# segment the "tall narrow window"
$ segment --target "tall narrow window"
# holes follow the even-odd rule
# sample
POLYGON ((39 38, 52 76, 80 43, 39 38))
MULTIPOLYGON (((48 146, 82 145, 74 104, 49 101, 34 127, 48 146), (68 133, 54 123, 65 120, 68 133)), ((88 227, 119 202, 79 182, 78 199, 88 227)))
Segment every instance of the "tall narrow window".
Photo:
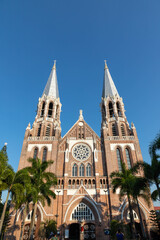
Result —
POLYGON ((39 137, 41 133, 41 123, 38 128, 37 136, 39 137))
POLYGON ((128 149, 127 148, 125 149, 126 155, 127 163, 129 170, 131 167, 131 162, 130 153, 128 149))
POLYGON ((112 102, 109 102, 109 111, 110 117, 114 117, 113 105, 112 102))
POLYGON ((43 153, 42 162, 46 161, 47 155, 47 148, 44 148, 43 153))
POLYGON ((48 112, 48 117, 52 117, 53 108, 53 104, 54 103, 50 102, 48 112))
POLYGON ((79 176, 84 176, 84 165, 82 163, 79 168, 79 176))
POLYGON ((88 162, 86 169, 86 176, 91 176, 91 166, 88 162))
POLYGON ((120 103, 119 102, 116 103, 118 115, 119 117, 123 117, 122 116, 120 105, 120 103))
POLYGON ((34 152, 33 158, 36 159, 38 155, 38 148, 36 148, 35 147, 34 152))
POLYGON ((50 125, 48 125, 46 129, 46 136, 50 136, 50 125))
POLYGON ((77 164, 74 164, 72 168, 72 176, 77 176, 77 164))
POLYGON ((125 131, 123 123, 121 126, 121 132, 122 136, 125 136, 125 131))
POLYGON ((114 124, 112 124, 112 134, 113 136, 117 136, 116 125, 114 124))
POLYGON ((45 116, 44 115, 45 107, 45 102, 43 102, 41 112, 41 117, 45 116))
POLYGON ((117 159, 118 163, 119 171, 122 171, 121 163, 122 161, 120 151, 117 147, 117 152, 116 150, 117 154, 117 159))

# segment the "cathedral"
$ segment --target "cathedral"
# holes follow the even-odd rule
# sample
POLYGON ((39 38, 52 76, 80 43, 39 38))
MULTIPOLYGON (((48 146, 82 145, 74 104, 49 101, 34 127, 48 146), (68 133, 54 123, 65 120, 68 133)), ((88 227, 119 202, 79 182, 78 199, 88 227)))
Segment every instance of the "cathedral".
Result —
MULTIPOLYGON (((136 129, 133 122, 130 127, 126 117, 123 100, 120 96, 113 81, 106 62, 105 63, 102 96, 100 105, 102 118, 101 127, 101 136, 99 137, 89 125, 85 122, 82 109, 80 112, 77 121, 65 135, 61 137, 61 123, 60 118, 62 105, 59 96, 58 84, 56 70, 55 62, 42 95, 39 99, 37 112, 32 127, 28 123, 25 133, 18 170, 28 166, 27 158, 40 158, 42 161, 53 160, 53 163, 48 170, 56 174, 58 183, 54 190, 56 197, 52 202, 50 206, 43 206, 39 201, 36 218, 35 239, 41 222, 53 219, 57 222, 57 229, 58 239, 83 240, 101 240, 106 239, 107 230, 112 219, 116 219, 129 224, 130 219, 127 196, 120 202, 118 189, 113 195, 110 180, 110 175, 112 171, 121 170, 121 160, 130 168, 138 161, 143 161, 136 129)), ((150 209, 142 199, 139 199, 140 209, 146 234, 149 234, 150 225, 149 220, 150 209)), ((135 225, 139 232, 141 231, 140 222, 140 217, 136 205, 132 202, 135 225)), ((31 219, 31 212, 28 212, 25 222, 25 227, 23 239, 27 239, 29 226, 31 219)), ((21 217, 23 209, 19 209, 16 219, 16 223, 21 226, 22 217, 21 217)), ((15 230, 15 238, 19 240, 20 229, 15 230)), ((13 213, 13 221, 15 215, 13 213)))

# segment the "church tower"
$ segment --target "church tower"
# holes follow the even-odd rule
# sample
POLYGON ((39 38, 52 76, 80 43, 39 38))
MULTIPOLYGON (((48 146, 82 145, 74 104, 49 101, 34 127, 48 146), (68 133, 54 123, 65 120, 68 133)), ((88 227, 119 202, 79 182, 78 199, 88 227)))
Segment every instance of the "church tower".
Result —
POLYGON ((31 129, 30 122, 26 129, 22 150, 21 156, 18 169, 23 168, 27 166, 27 159, 30 157, 39 158, 43 160, 41 161, 46 161, 47 159, 51 159, 56 162, 56 156, 52 149, 57 148, 58 142, 61 137, 61 124, 60 120, 61 106, 59 95, 57 78, 56 69, 56 62, 55 60, 49 77, 41 98, 39 98, 37 109, 37 113, 31 129))

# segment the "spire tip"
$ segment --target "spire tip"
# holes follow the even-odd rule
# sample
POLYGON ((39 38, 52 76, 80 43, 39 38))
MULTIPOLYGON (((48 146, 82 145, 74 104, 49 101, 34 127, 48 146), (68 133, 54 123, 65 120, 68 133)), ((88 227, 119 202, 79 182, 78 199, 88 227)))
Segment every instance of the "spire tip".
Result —
POLYGON ((109 69, 108 68, 106 61, 107 60, 104 60, 105 66, 104 70, 105 69, 109 69))

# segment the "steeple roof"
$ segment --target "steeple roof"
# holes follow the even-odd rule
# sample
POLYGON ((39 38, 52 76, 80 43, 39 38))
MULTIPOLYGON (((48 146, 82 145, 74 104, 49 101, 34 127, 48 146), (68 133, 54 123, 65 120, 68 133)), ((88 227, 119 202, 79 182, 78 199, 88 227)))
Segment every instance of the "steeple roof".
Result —
POLYGON ((42 96, 45 94, 47 96, 53 97, 55 98, 59 98, 58 84, 57 80, 56 67, 56 61, 54 61, 54 65, 53 66, 49 77, 43 93, 42 96))
POLYGON ((108 67, 106 63, 106 59, 105 61, 104 76, 103 88, 102 95, 103 98, 107 98, 109 96, 113 97, 115 96, 119 97, 119 95, 114 83, 110 74, 108 67))

